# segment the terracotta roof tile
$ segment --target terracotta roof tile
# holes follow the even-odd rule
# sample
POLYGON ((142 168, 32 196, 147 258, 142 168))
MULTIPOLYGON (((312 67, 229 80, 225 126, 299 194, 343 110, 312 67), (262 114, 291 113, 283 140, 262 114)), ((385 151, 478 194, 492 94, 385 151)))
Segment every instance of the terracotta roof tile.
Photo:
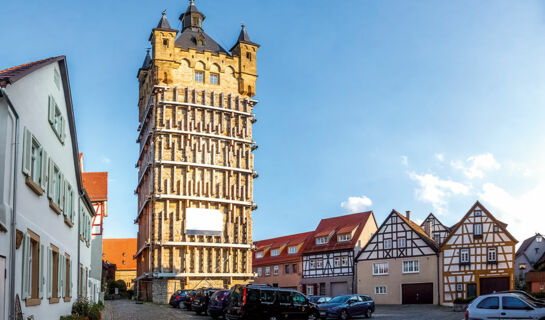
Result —
POLYGON ((90 197, 91 201, 106 201, 108 198, 108 172, 85 172, 81 174, 84 188, 90 197))
POLYGON ((60 56, 56 57, 53 57, 36 61, 5 69, 0 71, 0 82, 7 82, 9 85, 15 82, 31 72, 41 67, 46 65, 60 60, 65 59, 65 56, 60 56))
POLYGON ((103 239, 103 260, 116 265, 117 270, 136 270, 136 261, 133 257, 137 251, 137 238, 126 238, 124 239, 103 239))
POLYGON ((313 232, 305 232, 281 237, 262 240, 253 242, 257 249, 256 249, 253 255, 253 265, 262 265, 274 263, 278 263, 290 261, 299 260, 303 250, 303 245, 308 237, 312 236, 313 232), (296 254, 288 254, 288 248, 292 246, 300 246, 296 254), (279 249, 283 248, 279 254, 279 256, 273 257, 270 255, 271 249, 279 249), (265 251, 263 258, 255 259, 255 253, 261 251, 265 251))
POLYGON ((324 219, 321 220, 312 237, 308 238, 305 245, 304 254, 308 253, 328 251, 335 250, 350 249, 354 248, 359 237, 369 218, 374 215, 372 211, 368 211, 364 212, 347 215, 324 219), (342 242, 337 242, 337 238, 336 235, 339 230, 344 230, 357 227, 350 241, 342 242), (315 239, 317 237, 330 234, 331 232, 335 232, 327 244, 317 245, 315 239))

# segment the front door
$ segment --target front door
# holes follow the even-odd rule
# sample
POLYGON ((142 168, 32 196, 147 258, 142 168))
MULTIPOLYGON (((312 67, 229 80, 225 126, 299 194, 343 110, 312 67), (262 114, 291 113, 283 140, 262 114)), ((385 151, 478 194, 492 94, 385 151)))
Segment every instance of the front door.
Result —
POLYGON ((474 283, 470 283, 468 284, 467 285, 467 298, 476 297, 477 297, 477 285, 474 283))

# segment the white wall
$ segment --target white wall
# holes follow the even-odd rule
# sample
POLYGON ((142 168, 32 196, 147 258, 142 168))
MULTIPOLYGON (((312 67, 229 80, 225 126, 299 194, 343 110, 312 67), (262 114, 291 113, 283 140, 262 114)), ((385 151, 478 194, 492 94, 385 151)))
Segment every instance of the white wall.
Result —
MULTIPOLYGON (((20 146, 17 157, 18 167, 22 167, 23 142, 23 131, 26 126, 37 138, 48 154, 58 166, 74 190, 75 199, 74 206, 78 207, 77 195, 78 189, 75 166, 70 131, 67 124, 65 142, 61 143, 49 124, 48 119, 48 95, 52 95, 57 103, 65 120, 68 120, 67 108, 62 83, 59 89, 54 82, 54 70, 59 68, 58 63, 53 63, 39 69, 5 88, 20 117, 20 135, 19 140, 20 146)), ((16 192, 17 202, 17 229, 22 231, 31 230, 40 236, 40 243, 48 247, 52 244, 58 247, 61 254, 69 253, 72 264, 72 298, 71 302, 65 302, 61 298, 59 303, 50 304, 46 297, 46 287, 44 283, 44 297, 38 306, 26 307, 22 300, 22 308, 25 318, 33 314, 36 319, 57 319, 62 315, 70 314, 72 303, 77 299, 77 251, 79 240, 77 220, 78 214, 74 218, 74 226, 70 227, 65 223, 63 215, 57 215, 49 206, 49 201, 46 194, 39 196, 26 185, 22 170, 18 170, 16 177, 18 185, 16 192)), ((15 282, 16 294, 21 295, 21 281, 22 245, 16 252, 17 272, 15 282)), ((46 277, 47 263, 44 263, 44 276, 46 277)), ((88 266, 89 261, 85 260, 88 266)))

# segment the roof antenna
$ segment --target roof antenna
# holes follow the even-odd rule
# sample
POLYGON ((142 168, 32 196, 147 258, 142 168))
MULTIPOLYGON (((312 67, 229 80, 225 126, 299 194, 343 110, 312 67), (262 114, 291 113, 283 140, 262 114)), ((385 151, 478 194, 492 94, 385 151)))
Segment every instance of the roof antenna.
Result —
POLYGON ((190 5, 194 5, 194 0, 190 0, 190 5))
POLYGON ((167 14, 166 13, 167 9, 164 9, 162 12, 162 14, 163 16, 167 14))
POLYGON ((242 20, 241 25, 242 29, 245 29, 245 24, 242 20))

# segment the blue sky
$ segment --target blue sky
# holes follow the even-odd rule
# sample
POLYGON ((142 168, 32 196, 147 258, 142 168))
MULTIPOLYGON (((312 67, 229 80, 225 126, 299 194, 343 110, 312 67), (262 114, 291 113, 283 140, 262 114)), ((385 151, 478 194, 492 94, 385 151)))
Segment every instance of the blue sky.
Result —
MULTIPOLYGON (((545 193, 545 107, 545 9, 542 1, 290 1, 228 1, 196 0, 197 7, 207 15, 205 31, 226 48, 233 46, 243 20, 253 41, 262 44, 258 56, 257 119, 253 134, 260 147, 255 153, 255 166, 260 175, 255 185, 254 240, 312 230, 322 218, 371 208, 380 224, 392 208, 400 211, 411 210, 413 219, 422 219, 432 211, 447 225, 455 224, 477 199, 508 224, 511 231, 520 241, 538 231, 545 232, 541 199, 545 193)), ((136 182, 138 84, 135 77, 144 57, 148 36, 165 8, 172 27, 179 27, 178 15, 187 7, 187 1, 63 1, 15 1, 2 3, 3 17, 0 21, 0 69, 59 54, 67 55, 81 152, 85 153, 85 171, 109 171, 109 214, 105 227, 105 237, 135 237, 136 198, 133 193, 136 182)))

